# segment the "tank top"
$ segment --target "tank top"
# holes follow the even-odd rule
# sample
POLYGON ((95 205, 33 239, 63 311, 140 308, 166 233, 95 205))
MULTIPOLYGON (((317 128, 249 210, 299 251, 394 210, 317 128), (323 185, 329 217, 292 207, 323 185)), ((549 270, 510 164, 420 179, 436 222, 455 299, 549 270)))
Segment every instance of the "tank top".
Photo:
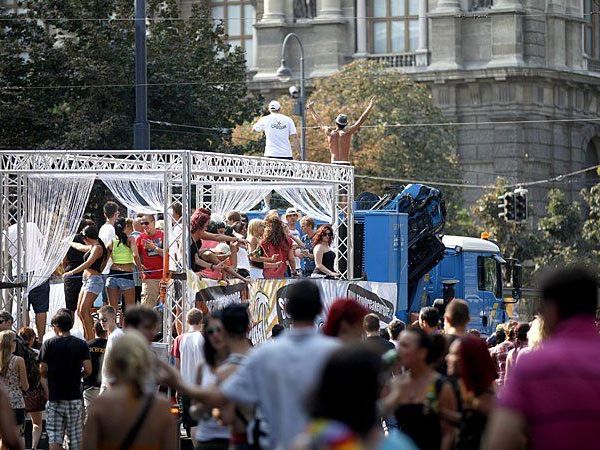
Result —
MULTIPOLYGON (((102 256, 95 261, 88 269, 101 273, 103 268, 104 263, 106 259, 106 248, 104 244, 101 240, 98 240, 98 244, 94 244, 96 245, 100 245, 102 249, 102 256)), ((84 261, 86 261, 90 258, 94 245, 92 247, 84 256, 84 261)))
POLYGON ((10 405, 12 409, 25 409, 25 404, 22 392, 20 386, 20 382, 18 372, 16 365, 16 357, 11 356, 8 364, 8 368, 5 375, 0 375, 0 387, 4 388, 8 395, 10 405))
POLYGON ((118 237, 112 240, 112 260, 113 264, 130 264, 134 263, 133 253, 131 249, 126 245, 122 244, 118 237))
POLYGON ((430 384, 424 403, 401 404, 394 413, 400 430, 411 438, 420 450, 439 450, 442 438, 442 434, 439 411, 439 396, 445 379, 442 377, 437 377, 435 381, 430 384))
MULTIPOLYGON (((329 250, 323 254, 322 259, 322 264, 329 270, 333 272, 334 271, 335 259, 335 253, 331 250, 329 250)), ((314 273, 319 274, 325 274, 318 269, 318 268, 315 268, 314 273)))
MULTIPOLYGON (((228 427, 220 425, 213 417, 207 418, 206 419, 204 417, 198 420, 198 426, 196 430, 196 440, 200 442, 208 441, 214 439, 230 439, 230 432, 228 427)), ((202 368, 202 377, 200 387, 206 387, 214 385, 217 383, 217 377, 210 366, 208 364, 204 364, 202 368)))

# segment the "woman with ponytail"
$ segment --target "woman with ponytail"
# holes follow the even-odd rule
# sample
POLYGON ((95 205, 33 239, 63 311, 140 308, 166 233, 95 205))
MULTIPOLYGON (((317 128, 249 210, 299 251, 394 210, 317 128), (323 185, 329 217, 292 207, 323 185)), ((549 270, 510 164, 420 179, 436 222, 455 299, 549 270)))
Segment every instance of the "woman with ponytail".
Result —
POLYGON ((139 450, 160 450, 174 449, 178 447, 178 437, 175 417, 170 412, 170 402, 164 397, 153 392, 146 392, 147 379, 153 358, 146 340, 138 332, 131 330, 119 338, 114 344, 104 363, 107 374, 116 381, 112 387, 92 403, 84 429, 83 438, 86 450, 129 448, 139 450))
POLYGON ((118 218, 114 224, 116 236, 109 244, 107 248, 112 252, 112 265, 107 280, 108 302, 117 312, 119 300, 122 294, 125 305, 123 312, 126 308, 135 305, 135 285, 133 275, 135 265, 141 271, 141 265, 135 240, 131 235, 133 232, 133 220, 128 218, 118 218))

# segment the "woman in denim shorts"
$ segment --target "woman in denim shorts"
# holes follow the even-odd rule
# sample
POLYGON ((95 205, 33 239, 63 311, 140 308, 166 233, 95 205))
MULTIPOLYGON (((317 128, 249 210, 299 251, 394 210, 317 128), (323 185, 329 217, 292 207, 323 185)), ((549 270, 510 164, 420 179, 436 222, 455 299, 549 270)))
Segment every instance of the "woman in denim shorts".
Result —
POLYGON ((135 305, 135 286, 133 274, 136 265, 141 271, 141 265, 135 240, 131 235, 133 231, 133 219, 120 218, 114 223, 116 236, 108 245, 108 250, 112 252, 112 265, 107 280, 108 302, 117 312, 119 300, 122 294, 125 304, 123 312, 126 308, 135 305))
POLYGON ((83 284, 80 292, 77 309, 78 315, 84 326, 84 336, 86 340, 90 340, 94 338, 93 321, 91 314, 91 309, 95 300, 104 288, 104 283, 102 272, 107 260, 107 250, 103 243, 98 236, 98 229, 91 225, 84 228, 81 233, 84 238, 84 245, 76 243, 71 243, 71 246, 81 251, 85 252, 83 264, 70 271, 64 273, 63 277, 69 277, 77 274, 83 272, 83 284))

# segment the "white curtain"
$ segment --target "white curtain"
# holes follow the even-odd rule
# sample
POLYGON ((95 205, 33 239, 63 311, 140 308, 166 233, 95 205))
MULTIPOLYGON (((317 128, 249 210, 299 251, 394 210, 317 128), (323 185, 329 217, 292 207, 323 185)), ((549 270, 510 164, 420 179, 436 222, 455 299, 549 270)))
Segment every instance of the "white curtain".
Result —
POLYGON ((29 175, 27 184, 28 206, 26 217, 27 225, 25 233, 26 244, 25 261, 25 267, 30 270, 30 276, 28 281, 27 292, 44 283, 52 274, 62 261, 76 232, 85 210, 94 181, 94 176, 86 175, 53 175, 29 175))
POLYGON ((164 211, 164 179, 161 175, 139 174, 128 174, 103 174, 99 177, 115 196, 121 204, 134 211, 139 213, 154 214, 164 211))
POLYGON ((223 218, 227 213, 232 211, 245 212, 249 211, 268 195, 274 188, 269 185, 254 185, 237 183, 230 185, 215 185, 213 199, 212 197, 211 212, 217 217, 223 218))
POLYGON ((285 186, 277 186, 273 189, 295 207, 300 210, 303 215, 307 215, 319 220, 329 223, 333 223, 333 218, 332 214, 334 195, 332 186, 324 185, 287 185, 285 186))

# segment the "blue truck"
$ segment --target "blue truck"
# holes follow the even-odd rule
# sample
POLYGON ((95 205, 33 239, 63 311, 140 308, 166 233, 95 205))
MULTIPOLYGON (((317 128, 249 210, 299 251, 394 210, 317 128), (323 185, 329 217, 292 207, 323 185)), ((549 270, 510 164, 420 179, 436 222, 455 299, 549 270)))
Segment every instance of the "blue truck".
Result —
POLYGON ((435 306, 443 310, 446 304, 453 298, 465 299, 469 306, 471 321, 468 328, 474 328, 486 335, 493 333, 497 324, 505 322, 508 318, 508 305, 520 299, 521 265, 517 260, 507 260, 503 258, 497 245, 490 240, 458 236, 442 235, 446 216, 444 202, 440 191, 424 185, 412 184, 381 197, 366 193, 358 197, 354 207, 354 275, 371 281, 392 282, 398 286, 397 317, 410 322, 423 306, 435 306), (509 295, 503 291, 504 279, 509 280, 513 288, 509 295))

